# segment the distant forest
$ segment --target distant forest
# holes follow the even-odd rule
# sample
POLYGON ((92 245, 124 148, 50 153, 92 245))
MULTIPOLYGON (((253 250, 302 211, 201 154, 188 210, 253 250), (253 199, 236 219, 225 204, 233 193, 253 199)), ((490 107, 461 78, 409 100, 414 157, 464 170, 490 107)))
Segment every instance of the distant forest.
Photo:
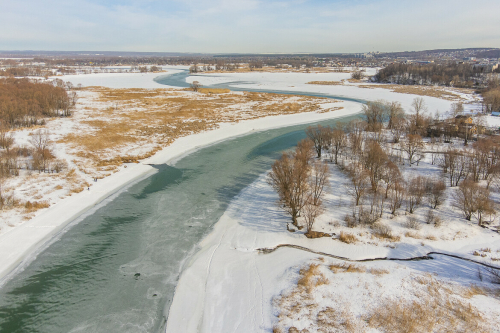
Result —
POLYGON ((479 67, 475 67, 471 64, 459 64, 452 62, 443 64, 432 63, 426 64, 418 64, 412 63, 408 64, 402 63, 393 63, 382 69, 375 75, 375 81, 383 83, 393 83, 407 85, 434 85, 449 86, 469 88, 473 88, 484 82, 484 68, 479 67))

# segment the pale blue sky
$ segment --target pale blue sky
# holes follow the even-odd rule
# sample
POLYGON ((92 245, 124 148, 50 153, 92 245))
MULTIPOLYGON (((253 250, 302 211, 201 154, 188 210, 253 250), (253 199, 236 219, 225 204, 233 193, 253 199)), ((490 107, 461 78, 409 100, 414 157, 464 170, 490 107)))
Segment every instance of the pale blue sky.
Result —
POLYGON ((0 23, 0 50, 77 50, 122 51, 197 52, 219 53, 272 52, 351 52, 416 50, 442 48, 485 47, 500 47, 500 0, 418 0, 414 1, 378 0, 369 1, 315 0, 128 0, 121 1, 113 0, 0 0, 0 9, 3 14, 0 23))

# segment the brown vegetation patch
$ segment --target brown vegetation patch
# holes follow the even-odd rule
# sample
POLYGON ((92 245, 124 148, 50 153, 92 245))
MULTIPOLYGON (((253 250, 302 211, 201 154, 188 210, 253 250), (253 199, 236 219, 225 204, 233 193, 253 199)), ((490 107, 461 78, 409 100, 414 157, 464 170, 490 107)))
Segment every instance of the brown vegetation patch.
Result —
MULTIPOLYGON (((439 332, 443 331, 450 332, 488 332, 483 322, 483 318, 479 311, 470 304, 463 301, 454 294, 451 287, 444 284, 431 277, 419 277, 417 282, 424 285, 425 288, 415 292, 416 300, 392 299, 387 300, 381 305, 372 310, 367 319, 369 326, 381 329, 385 332, 439 332)), ((475 289, 473 293, 478 292, 475 289)))
POLYGON ((358 265, 345 263, 341 263, 343 264, 333 264, 329 266, 329 268, 332 272, 337 273, 366 273, 367 270, 366 267, 358 265))
MULTIPOLYGON (((94 101, 102 106, 85 108, 88 117, 80 123, 85 127, 67 135, 59 141, 68 144, 79 158, 74 163, 83 170, 88 170, 110 166, 116 167, 125 162, 137 162, 137 160, 149 157, 160 149, 169 145, 177 138, 215 128, 222 122, 236 122, 247 119, 253 119, 266 116, 307 112, 322 111, 318 104, 332 101, 322 98, 250 92, 233 93, 226 89, 201 88, 198 93, 168 89, 115 89, 100 87, 85 89, 99 94, 94 101)), ((108 171, 115 172, 116 168, 108 171)))
POLYGON ((331 237, 331 235, 323 232, 319 232, 310 230, 309 232, 305 233, 305 235, 306 237, 311 239, 318 238, 327 237, 331 237))
POLYGON ((324 284, 328 284, 329 282, 319 270, 320 265, 312 263, 306 268, 300 269, 300 277, 297 284, 300 287, 305 289, 309 293, 316 287, 324 284))
POLYGON ((318 85, 343 85, 343 82, 341 81, 309 81, 311 82, 307 82, 307 84, 318 85))
POLYGON ((339 240, 342 242, 349 244, 357 242, 359 240, 352 234, 341 231, 339 236, 339 240))
POLYGON ((372 85, 358 85, 358 87, 363 88, 374 89, 378 88, 387 89, 397 93, 410 94, 422 96, 426 96, 439 98, 448 100, 453 101, 461 101, 463 98, 459 95, 452 92, 446 90, 440 87, 428 86, 405 85, 387 84, 374 84, 372 85))
POLYGON ((30 202, 32 201, 27 201, 24 205, 25 211, 28 213, 34 212, 40 209, 47 208, 51 205, 46 201, 36 201, 30 202))
POLYGON ((396 242, 400 241, 400 236, 397 236, 393 235, 392 229, 388 226, 380 223, 376 223, 372 228, 372 235, 377 238, 388 241, 392 242, 396 242))

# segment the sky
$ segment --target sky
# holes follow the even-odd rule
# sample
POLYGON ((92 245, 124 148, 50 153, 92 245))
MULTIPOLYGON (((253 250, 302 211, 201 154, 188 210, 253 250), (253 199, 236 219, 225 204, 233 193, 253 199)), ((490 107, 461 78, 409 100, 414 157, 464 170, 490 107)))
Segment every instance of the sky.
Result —
POLYGON ((0 0, 0 9, 3 14, 0 23, 0 50, 119 51, 225 53, 349 53, 377 51, 406 51, 445 48, 500 47, 500 0, 413 0, 355 0, 351 1, 333 0, 99 0, 0 0))

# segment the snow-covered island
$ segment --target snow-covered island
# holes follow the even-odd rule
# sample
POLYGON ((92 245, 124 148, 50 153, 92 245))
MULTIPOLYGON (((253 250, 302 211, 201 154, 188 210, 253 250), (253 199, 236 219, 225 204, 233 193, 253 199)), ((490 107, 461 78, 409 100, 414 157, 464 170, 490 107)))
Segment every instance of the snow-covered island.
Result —
MULTIPOLYGON (((346 142, 340 154, 341 164, 332 163, 326 148, 322 158, 328 167, 328 182, 322 199, 324 210, 315 220, 312 231, 326 237, 308 238, 303 214, 294 227, 289 216, 277 205, 278 195, 269 183, 267 171, 237 196, 210 233, 199 245, 199 249, 187 262, 178 282, 168 317, 166 332, 264 332, 397 331, 404 327, 413 332, 453 328, 457 331, 499 331, 500 305, 494 267, 500 259, 500 239, 497 220, 491 209, 483 217, 485 227, 480 227, 475 215, 467 221, 453 199, 460 186, 452 186, 438 159, 452 148, 463 151, 463 139, 456 138, 447 143, 438 137, 421 139, 413 162, 401 145, 393 142, 393 132, 384 129, 377 144, 397 167, 407 185, 418 176, 446 179, 446 188, 439 206, 434 210, 424 193, 410 213, 405 201, 394 211, 388 208, 389 196, 385 202, 376 201, 378 221, 352 223, 363 215, 352 201, 352 191, 347 169, 357 161, 346 142), (376 258, 384 260, 363 261, 376 258)), ((154 81, 158 74, 121 73, 72 75, 61 78, 84 88, 75 91, 79 99, 72 117, 48 120, 43 128, 15 130, 12 136, 16 146, 30 146, 33 137, 45 133, 55 158, 63 162, 64 168, 58 173, 38 173, 22 169, 2 187, 23 204, 1 212, 0 247, 0 277, 4 279, 31 260, 33 255, 70 222, 113 194, 156 171, 151 165, 170 163, 204 146, 252 132, 336 118, 363 112, 358 102, 300 95, 304 93, 333 95, 353 100, 398 102, 410 116, 415 109, 412 104, 418 97, 427 108, 426 116, 445 115, 462 102, 466 114, 479 111, 478 97, 471 92, 450 88, 423 89, 403 92, 394 87, 350 80, 350 73, 249 73, 213 73, 188 77, 188 83, 197 81, 204 86, 236 82, 234 87, 272 91, 278 94, 235 92, 216 89, 198 93, 164 86, 154 81), (157 119, 170 120, 161 112, 169 108, 190 111, 174 126, 166 126, 157 119), (26 202, 45 203, 38 209, 26 209, 26 202), (206 113, 202 114, 194 103, 201 103, 206 113), (104 136, 113 144, 102 145, 104 136)), ((496 180, 479 178, 480 187, 488 186, 492 202, 500 201, 496 180)), ((477 126, 498 127, 497 118, 477 115, 477 126)), ((367 188, 361 205, 367 211, 374 199, 367 188)), ((164 75, 179 73, 185 67, 166 67, 164 75)), ((374 132, 363 132, 365 147, 374 132)), ((473 145, 464 148, 469 154, 473 145)), ((456 184, 463 183, 463 174, 456 184)), ((409 139, 402 135, 401 142, 409 139)))

